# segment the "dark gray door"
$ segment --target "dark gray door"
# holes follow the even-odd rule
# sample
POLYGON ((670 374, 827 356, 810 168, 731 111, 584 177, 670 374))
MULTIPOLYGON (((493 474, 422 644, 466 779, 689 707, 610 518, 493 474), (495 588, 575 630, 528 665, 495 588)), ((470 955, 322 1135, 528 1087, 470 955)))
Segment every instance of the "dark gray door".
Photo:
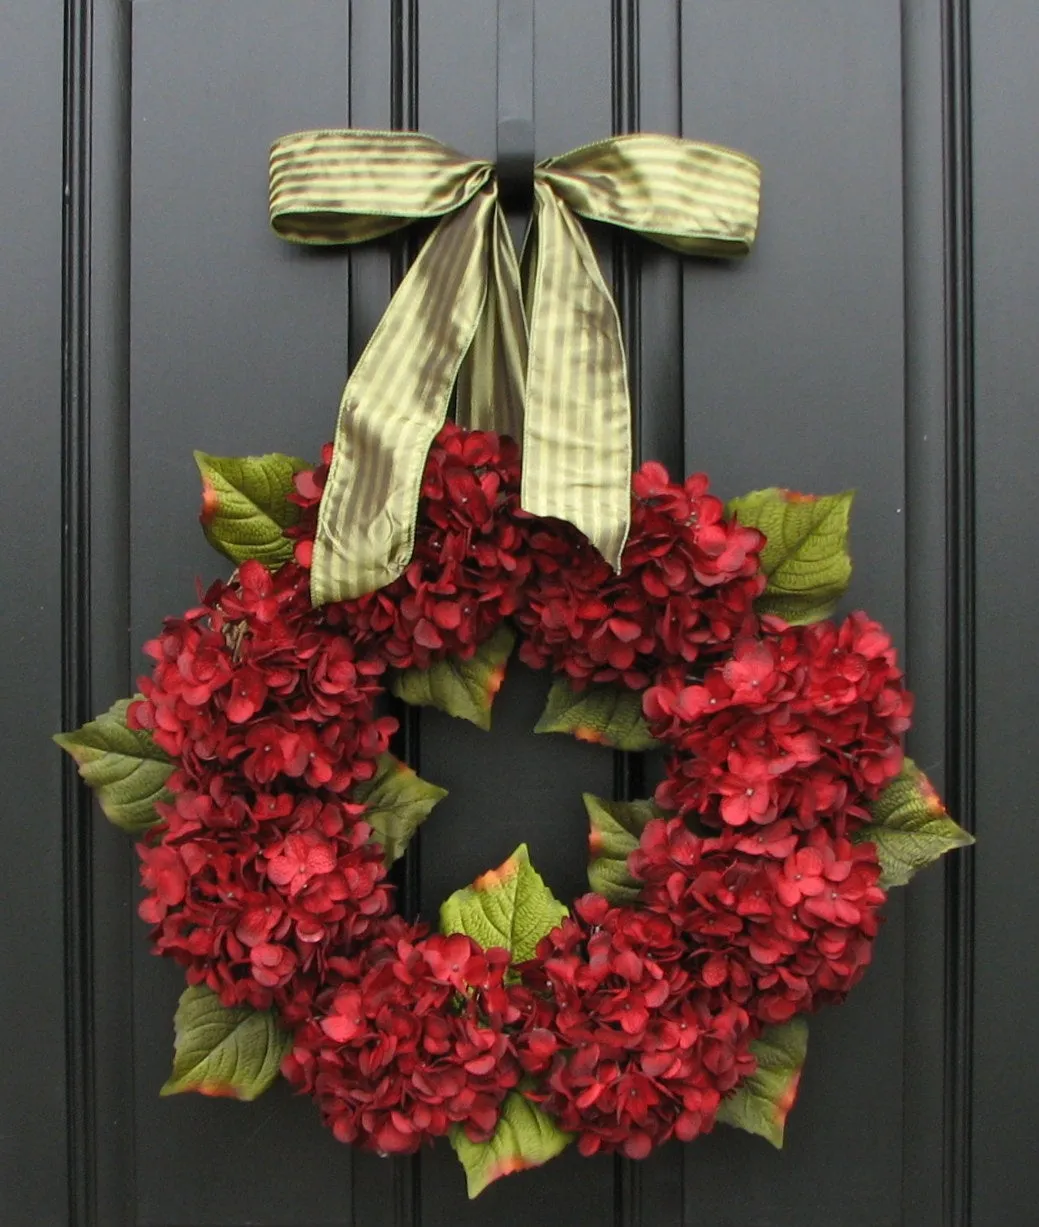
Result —
MULTIPOLYGON (((814 1019, 808 1068, 783 1154, 728 1129, 640 1164, 568 1153, 542 1171, 500 1182, 472 1206, 449 1148, 393 1162, 352 1153, 323 1132, 312 1106, 279 1086, 252 1107, 186 1096, 160 1100, 181 973, 148 955, 126 841, 91 816, 89 800, 46 740, 129 692, 141 642, 222 566, 197 532, 197 479, 190 452, 315 454, 331 432, 342 384, 406 264, 406 242, 322 255, 287 249, 266 226, 266 150, 277 135, 313 126, 417 127, 472 155, 495 157, 497 21, 492 0, 7 0, 0 10, 1 304, 6 468, 3 490, 4 889, 1 898, 0 1220, 8 1227, 340 1227, 546 1224, 630 1227, 1030 1227, 1039 1221, 1036 1134, 1034 834, 1039 759, 1034 752, 1036 432, 1034 204, 1039 8, 1016 0, 537 0, 534 58, 536 147, 540 158, 624 129, 674 132, 747 150, 764 163, 761 239, 738 270, 602 239, 629 340, 640 451, 680 472, 706 468, 726 496, 773 483, 822 492, 857 486, 854 600, 888 623, 905 649, 919 708, 912 753, 944 784, 951 810, 980 837, 976 854, 931 871, 892 904, 873 970, 847 1007, 814 1019)), ((545 682, 514 667, 487 735, 433 713, 409 720, 406 750, 427 777, 451 789, 406 868, 407 903, 425 911, 523 841, 560 898, 581 890, 585 835, 576 793, 634 789, 647 764, 532 733, 545 682)))

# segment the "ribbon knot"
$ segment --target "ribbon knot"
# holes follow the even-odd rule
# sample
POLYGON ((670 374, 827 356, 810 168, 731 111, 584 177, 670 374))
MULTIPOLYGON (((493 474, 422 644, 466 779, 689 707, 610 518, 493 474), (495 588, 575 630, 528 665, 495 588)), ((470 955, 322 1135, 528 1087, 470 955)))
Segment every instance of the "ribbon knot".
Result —
POLYGON ((521 506, 532 514, 566 519, 583 533, 614 569, 619 569, 630 521, 631 425, 626 359, 618 313, 579 217, 620 226, 682 253, 719 257, 744 256, 755 240, 761 172, 753 158, 722 147, 662 135, 636 134, 611 138, 537 163, 531 241, 523 276, 499 200, 494 165, 466 157, 419 133, 321 129, 284 136, 271 147, 270 208, 272 227, 285 240, 306 244, 352 244, 378 238, 423 219, 440 219, 395 294, 347 382, 338 417, 330 472, 320 508, 310 576, 313 604, 355 597, 384 586, 401 574, 411 559, 424 462, 457 385, 456 418, 462 426, 510 434, 522 448, 521 506))

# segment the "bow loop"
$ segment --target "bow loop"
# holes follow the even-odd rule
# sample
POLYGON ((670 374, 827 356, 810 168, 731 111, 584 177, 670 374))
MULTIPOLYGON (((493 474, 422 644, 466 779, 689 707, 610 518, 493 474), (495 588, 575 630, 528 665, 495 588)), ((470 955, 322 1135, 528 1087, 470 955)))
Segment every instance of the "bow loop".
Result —
POLYGON ((384 586, 402 573, 411 558, 425 458, 458 384, 457 418, 464 426, 501 431, 523 441, 522 507, 535 514, 565 519, 581 530, 614 568, 619 570, 630 519, 631 428, 626 364, 620 320, 579 216, 627 228, 681 252, 721 256, 744 255, 755 238, 760 171, 752 158, 718 147, 644 133, 614 138, 541 162, 535 170, 534 243, 529 247, 522 280, 492 164, 468 158, 419 133, 326 130, 288 135, 271 147, 271 225, 283 239, 305 244, 350 244, 386 235, 422 218, 440 219, 396 292, 352 374, 343 395, 312 559, 311 594, 314 605, 357 596, 384 586))
POLYGON ((281 238, 300 243, 322 245, 361 243, 393 232, 419 219, 437 218, 462 207, 493 178, 492 163, 470 159, 422 133, 357 130, 321 130, 294 133, 276 140, 270 152, 270 213, 272 226, 281 238))
POLYGON ((749 156, 723 147, 657 134, 629 134, 592 144, 539 163, 536 173, 572 210, 590 219, 625 228, 682 253, 731 257, 747 254, 754 241, 758 220, 761 174, 759 164, 749 156))

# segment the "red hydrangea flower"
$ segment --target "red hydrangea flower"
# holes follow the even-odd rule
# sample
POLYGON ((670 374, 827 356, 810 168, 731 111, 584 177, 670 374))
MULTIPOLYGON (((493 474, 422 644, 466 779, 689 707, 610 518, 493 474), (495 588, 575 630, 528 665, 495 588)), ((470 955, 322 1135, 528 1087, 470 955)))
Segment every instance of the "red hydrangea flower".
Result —
POLYGON ((598 895, 587 895, 575 903, 575 914, 540 942, 536 960, 520 967, 525 985, 551 1002, 552 1014, 547 1020, 542 1011, 516 1041, 524 1068, 541 1076, 541 1086, 524 1092, 557 1119, 563 1129, 576 1133, 582 1154, 619 1150, 631 1158, 641 1158, 673 1136, 686 1141, 712 1128, 720 1099, 756 1067, 748 1046, 756 1031, 746 1009, 699 984, 689 970, 686 941, 668 917, 634 909, 612 907, 598 895))
POLYGON ((374 760, 386 750, 397 723, 390 718, 374 718, 373 700, 382 691, 377 679, 386 666, 382 660, 362 655, 309 604, 306 571, 290 563, 271 576, 258 562, 244 562, 232 584, 214 583, 200 607, 166 623, 160 637, 145 646, 156 663, 152 675, 138 680, 144 698, 130 706, 129 725, 149 730, 162 749, 179 760, 193 783, 204 783, 215 772, 260 792, 280 781, 302 779, 307 786, 341 793, 374 773, 374 760))
POLYGON ((644 693, 643 706, 653 734, 677 750, 657 791, 657 801, 667 810, 700 816, 711 826, 769 825, 780 817, 805 830, 821 822, 840 835, 869 819, 866 806, 900 770, 903 762, 902 740, 912 708, 889 636, 863 613, 853 613, 838 627, 828 621, 801 628, 781 628, 757 638, 739 638, 729 659, 711 668, 702 681, 689 683, 675 671, 644 693))
POLYGON ((629 856, 629 869, 642 883, 642 906, 668 918, 702 960, 703 981, 741 1003, 762 1022, 776 1022, 843 998, 868 966, 885 896, 878 884, 880 871, 873 846, 830 836, 821 826, 794 837, 790 823, 775 823, 780 837, 769 840, 767 826, 760 837, 749 841, 737 833, 725 833, 719 838, 704 838, 691 832, 681 819, 656 819, 645 826, 638 849, 629 856))
POLYGON ((294 798, 261 794, 251 804, 240 794, 230 794, 222 780, 206 793, 193 790, 180 771, 169 777, 175 803, 158 805, 165 820, 139 845, 143 884, 149 893, 140 906, 141 917, 153 924, 153 949, 186 966, 189 983, 206 983, 228 1005, 247 1003, 261 1009, 276 1003, 290 1021, 304 1010, 322 977, 329 952, 365 940, 377 919, 390 913, 392 900, 379 846, 369 842, 370 829, 360 818, 363 807, 315 797, 294 798))
POLYGON ((188 877, 187 870, 176 849, 161 846, 151 847, 138 843, 137 848, 141 861, 141 879, 144 886, 151 894, 140 904, 139 911, 143 919, 153 924, 161 923, 169 910, 182 902, 186 893, 188 877))
POLYGON ((669 665, 688 665, 725 649, 739 630, 755 626, 751 603, 763 590, 766 578, 759 572, 758 553, 765 540, 758 531, 725 518, 722 502, 708 493, 707 478, 698 473, 682 484, 671 483, 662 464, 646 463, 633 478, 632 527, 618 576, 578 532, 563 524, 531 524, 530 547, 534 570, 516 618, 525 636, 519 655, 528 665, 563 671, 578 690, 589 682, 619 681, 632 689, 642 689, 669 665))
POLYGON ((371 943, 351 957, 330 957, 324 986, 307 1021, 298 1028, 282 1071, 296 1086, 313 1095, 336 1138, 385 1154, 413 1153, 423 1142, 446 1134, 453 1125, 462 1125, 472 1141, 486 1141, 494 1132, 504 1097, 517 1085, 522 1072, 507 1025, 520 1016, 503 981, 509 958, 507 950, 483 950, 464 935, 423 937, 423 930, 394 917, 371 943))

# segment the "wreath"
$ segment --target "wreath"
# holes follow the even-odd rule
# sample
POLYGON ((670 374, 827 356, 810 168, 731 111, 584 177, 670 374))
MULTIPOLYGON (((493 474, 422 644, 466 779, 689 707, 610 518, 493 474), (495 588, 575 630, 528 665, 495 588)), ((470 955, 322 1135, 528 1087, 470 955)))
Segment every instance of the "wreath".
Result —
POLYGON ((447 1135, 466 1169, 471 1196, 499 1176, 546 1161, 574 1140, 583 1155, 612 1150, 638 1160, 672 1137, 688 1142, 722 1120, 780 1143, 806 1054, 806 1014, 843 999, 868 967, 887 891, 947 850, 970 842, 901 748, 913 708, 889 635, 864 613, 828 620, 851 575, 846 543, 850 494, 815 498, 772 488, 722 505, 700 473, 676 484, 659 463, 645 463, 632 479, 632 530, 617 575, 573 527, 520 510, 518 448, 508 437, 445 425, 425 464, 413 561, 389 587, 359 598, 312 607, 308 568, 331 445, 316 468, 282 455, 230 460, 201 455, 204 532, 237 566, 144 648, 155 664, 136 696, 57 742, 74 757, 109 819, 136 837, 153 951, 184 966, 188 983, 175 1018, 175 1062, 163 1095, 191 1090, 252 1100, 281 1073, 315 1102, 337 1139, 385 1154, 405 1154, 447 1135), (588 796, 590 893, 564 907, 532 867, 526 847, 442 903, 439 932, 396 912, 389 868, 444 793, 389 753, 398 720, 386 713, 385 692, 487 726, 515 641, 521 661, 555 675, 538 732, 565 733, 631 752, 663 747, 666 773, 652 800, 614 801, 588 796))

